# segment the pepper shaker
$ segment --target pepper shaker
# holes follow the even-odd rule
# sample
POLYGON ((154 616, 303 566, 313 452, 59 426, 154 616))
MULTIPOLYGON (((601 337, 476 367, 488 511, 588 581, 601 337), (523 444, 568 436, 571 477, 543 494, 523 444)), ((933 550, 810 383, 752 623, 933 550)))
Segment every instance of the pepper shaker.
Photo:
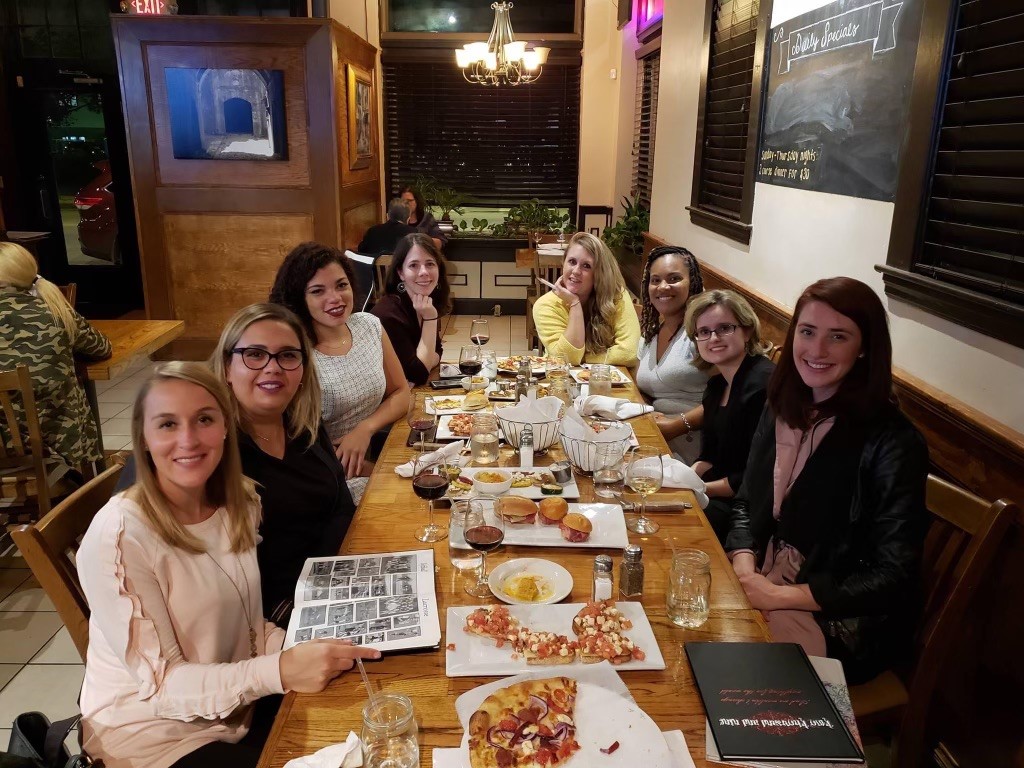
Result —
POLYGON ((644 570, 644 565, 642 561, 642 549, 639 545, 631 544, 624 549, 624 556, 620 568, 619 592, 621 597, 627 599, 633 599, 641 597, 643 592, 644 570))

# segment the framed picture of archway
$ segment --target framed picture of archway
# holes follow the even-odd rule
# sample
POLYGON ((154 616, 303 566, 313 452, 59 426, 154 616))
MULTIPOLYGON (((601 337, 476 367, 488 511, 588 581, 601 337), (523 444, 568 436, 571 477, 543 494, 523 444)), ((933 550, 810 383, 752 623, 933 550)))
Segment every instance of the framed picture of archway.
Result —
POLYGON ((347 67, 347 103, 349 158, 349 169, 354 170, 368 167, 374 156, 373 105, 373 86, 372 73, 348 62, 347 67))

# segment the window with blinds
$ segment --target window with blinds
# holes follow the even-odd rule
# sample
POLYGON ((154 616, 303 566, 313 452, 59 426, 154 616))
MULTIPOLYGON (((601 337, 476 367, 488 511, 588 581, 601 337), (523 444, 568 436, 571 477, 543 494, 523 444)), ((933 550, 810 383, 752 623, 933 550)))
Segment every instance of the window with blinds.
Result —
POLYGON ((705 57, 702 72, 692 196, 689 208, 692 221, 743 242, 749 242, 757 139, 759 132, 765 33, 772 0, 708 0, 705 22, 705 57))
MULTIPOLYGON (((934 63, 930 83, 936 99, 911 118, 911 131, 933 115, 938 119, 926 129, 933 141, 924 143, 924 183, 914 178, 915 158, 905 161, 898 188, 888 268, 882 268, 888 292, 967 326, 1024 347, 1024 9, 1019 0, 929 0, 925 7, 924 33, 945 34, 945 58, 934 63)), ((922 35, 921 48, 929 42, 922 35)))
POLYGON ((645 57, 638 62, 637 73, 634 131, 632 179, 631 193, 649 210, 651 206, 654 166, 654 149, 656 128, 660 65, 660 50, 645 57))
POLYGON ((546 64, 537 82, 516 87, 485 87, 467 83, 453 61, 385 61, 383 65, 386 135, 386 181, 390 192, 419 176, 430 177, 464 195, 469 203, 488 206, 506 206, 535 198, 547 205, 575 210, 577 197, 580 101, 580 65, 546 64))

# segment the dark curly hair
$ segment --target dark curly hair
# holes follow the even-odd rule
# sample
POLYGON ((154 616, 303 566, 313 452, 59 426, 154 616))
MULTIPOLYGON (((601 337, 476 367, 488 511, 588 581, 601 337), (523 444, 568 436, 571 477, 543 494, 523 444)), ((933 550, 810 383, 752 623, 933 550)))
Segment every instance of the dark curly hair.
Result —
POLYGON ((401 295, 404 291, 399 289, 400 278, 399 271, 404 265, 404 261, 413 247, 418 246, 430 256, 435 259, 438 266, 438 285, 430 295, 434 305, 439 314, 447 314, 451 311, 452 305, 450 295, 450 287, 447 276, 447 263, 431 237, 419 232, 406 235, 398 243, 392 255, 392 260, 386 271, 384 290, 387 294, 401 295))
POLYGON ((667 255, 676 254, 684 258, 689 270, 689 295, 687 301, 704 290, 702 277, 696 257, 686 248, 679 246, 662 246, 652 250, 648 256, 643 271, 641 296, 642 306, 641 329, 645 342, 649 343, 658 333, 660 325, 659 315, 651 303, 649 289, 651 266, 657 259, 667 255))
POLYGON ((285 258, 278 270, 269 297, 270 302, 287 307, 299 318, 315 345, 317 339, 311 316, 305 300, 306 286, 317 271, 332 263, 336 263, 341 266, 352 287, 354 295, 358 293, 358 286, 353 266, 348 258, 342 251, 330 246, 311 241, 301 243, 293 248, 285 258))

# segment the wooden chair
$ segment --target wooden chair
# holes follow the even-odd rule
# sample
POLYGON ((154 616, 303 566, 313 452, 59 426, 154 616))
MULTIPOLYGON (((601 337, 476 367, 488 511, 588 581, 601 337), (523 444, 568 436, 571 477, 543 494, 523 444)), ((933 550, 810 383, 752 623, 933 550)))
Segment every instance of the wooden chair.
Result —
POLYGON ((14 371, 0 372, 0 406, 3 412, 4 422, 1 426, 11 442, 8 449, 5 439, 0 439, 0 511, 9 516, 16 514, 28 514, 38 518, 50 511, 52 500, 73 490, 75 485, 66 476, 70 469, 64 462, 56 458, 47 458, 40 427, 31 378, 28 367, 21 365, 14 371), (14 407, 14 399, 20 399, 24 421, 24 431, 14 407), (29 438, 27 442, 22 438, 25 432, 29 438))
POLYGON ((86 658, 88 643, 89 608, 79 580, 75 560, 80 541, 96 514, 113 495, 122 467, 119 463, 102 472, 52 509, 48 514, 35 524, 21 526, 12 532, 12 537, 33 574, 56 607, 84 662, 86 658))
POLYGON ((934 748, 927 737, 929 707, 952 643, 991 565, 1016 511, 1016 505, 1003 499, 991 503, 930 474, 927 485, 927 506, 933 517, 925 542, 923 565, 924 608, 915 646, 914 666, 905 680, 891 669, 863 684, 849 688, 857 723, 869 732, 899 724, 894 753, 893 768, 910 768, 930 764, 925 760, 934 748))
POLYGON ((373 267, 376 275, 375 286, 374 302, 380 301, 384 294, 387 269, 392 262, 392 254, 381 254, 375 258, 373 267))
POLYGON ((70 306, 74 308, 76 304, 77 294, 77 283, 69 283, 69 284, 58 286, 59 289, 70 306))
POLYGON ((764 354, 770 360, 777 365, 783 354, 784 347, 780 345, 777 345, 770 341, 766 341, 768 348, 764 354))

